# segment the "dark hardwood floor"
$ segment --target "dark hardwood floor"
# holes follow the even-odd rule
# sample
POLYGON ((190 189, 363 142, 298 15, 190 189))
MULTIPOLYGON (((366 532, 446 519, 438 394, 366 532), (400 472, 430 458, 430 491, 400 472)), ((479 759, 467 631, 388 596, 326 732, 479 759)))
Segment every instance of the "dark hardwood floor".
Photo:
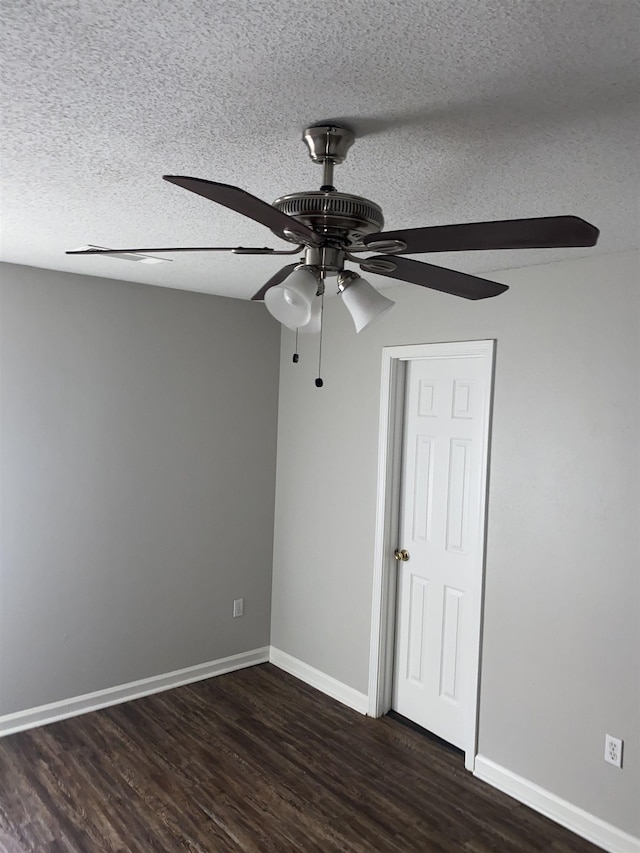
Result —
POLYGON ((426 851, 595 853, 598 849, 472 777, 458 754, 391 719, 372 720, 350 710, 268 664, 255 667, 4 738, 0 743, 0 849, 5 853, 106 853, 253 851, 257 853, 297 851, 426 851))

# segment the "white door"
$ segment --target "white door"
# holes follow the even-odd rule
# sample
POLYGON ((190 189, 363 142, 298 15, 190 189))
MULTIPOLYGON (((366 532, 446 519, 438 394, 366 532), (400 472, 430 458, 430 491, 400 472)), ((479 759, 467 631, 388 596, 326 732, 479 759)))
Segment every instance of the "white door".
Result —
POLYGON ((396 637, 392 709, 467 752, 474 745, 475 737, 484 554, 484 523, 492 360, 492 348, 473 356, 439 356, 409 361, 406 374, 399 546, 409 552, 409 561, 398 563, 396 637))

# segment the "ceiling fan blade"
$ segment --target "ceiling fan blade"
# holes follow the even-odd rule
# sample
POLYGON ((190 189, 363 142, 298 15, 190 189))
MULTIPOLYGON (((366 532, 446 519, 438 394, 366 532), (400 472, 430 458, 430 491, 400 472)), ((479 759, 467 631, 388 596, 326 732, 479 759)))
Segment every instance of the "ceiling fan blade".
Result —
POLYGON ((282 268, 269 279, 252 298, 251 301, 262 301, 266 293, 270 288, 279 284, 282 282, 294 271, 298 264, 289 264, 282 268))
POLYGON ((74 255, 101 255, 159 253, 190 252, 231 252, 236 254, 277 255, 289 255, 296 254, 303 248, 302 244, 291 250, 277 250, 265 247, 256 248, 238 247, 165 247, 116 249, 92 247, 66 251, 65 254, 74 255))
POLYGON ((163 179, 237 212, 269 228, 284 239, 294 239, 315 246, 321 244, 321 237, 305 225, 279 211, 271 205, 243 190, 233 186, 187 176, 164 175, 163 179))
POLYGON ((363 242, 375 251, 377 242, 393 240, 403 242, 407 248, 400 249, 399 254, 477 250, 535 248, 584 247, 596 245, 600 230, 577 216, 557 216, 459 224, 382 232, 365 236, 363 242))
POLYGON ((476 300, 496 296, 508 290, 508 286, 460 272, 401 257, 381 255, 360 262, 360 267, 363 271, 382 275, 468 299, 476 300))

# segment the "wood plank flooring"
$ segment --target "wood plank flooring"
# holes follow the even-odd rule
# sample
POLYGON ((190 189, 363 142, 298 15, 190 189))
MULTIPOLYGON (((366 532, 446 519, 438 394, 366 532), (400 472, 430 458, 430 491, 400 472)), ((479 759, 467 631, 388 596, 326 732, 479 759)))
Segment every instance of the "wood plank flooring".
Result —
POLYGON ((108 853, 249 851, 253 853, 364 851, 423 853, 430 851, 596 853, 597 848, 470 776, 458 754, 389 718, 374 720, 361 716, 270 665, 266 664, 0 739, 0 850, 4 853, 108 853))

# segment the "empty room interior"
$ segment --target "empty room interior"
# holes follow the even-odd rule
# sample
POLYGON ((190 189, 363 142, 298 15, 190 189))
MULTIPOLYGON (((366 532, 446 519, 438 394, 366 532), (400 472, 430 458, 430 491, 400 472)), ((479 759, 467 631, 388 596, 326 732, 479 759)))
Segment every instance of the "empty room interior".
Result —
POLYGON ((526 851, 640 853, 640 9, 636 0, 348 0, 344 3, 84 0, 4 0, 0 13, 2 63, 0 297, 0 852, 269 851, 526 851))

